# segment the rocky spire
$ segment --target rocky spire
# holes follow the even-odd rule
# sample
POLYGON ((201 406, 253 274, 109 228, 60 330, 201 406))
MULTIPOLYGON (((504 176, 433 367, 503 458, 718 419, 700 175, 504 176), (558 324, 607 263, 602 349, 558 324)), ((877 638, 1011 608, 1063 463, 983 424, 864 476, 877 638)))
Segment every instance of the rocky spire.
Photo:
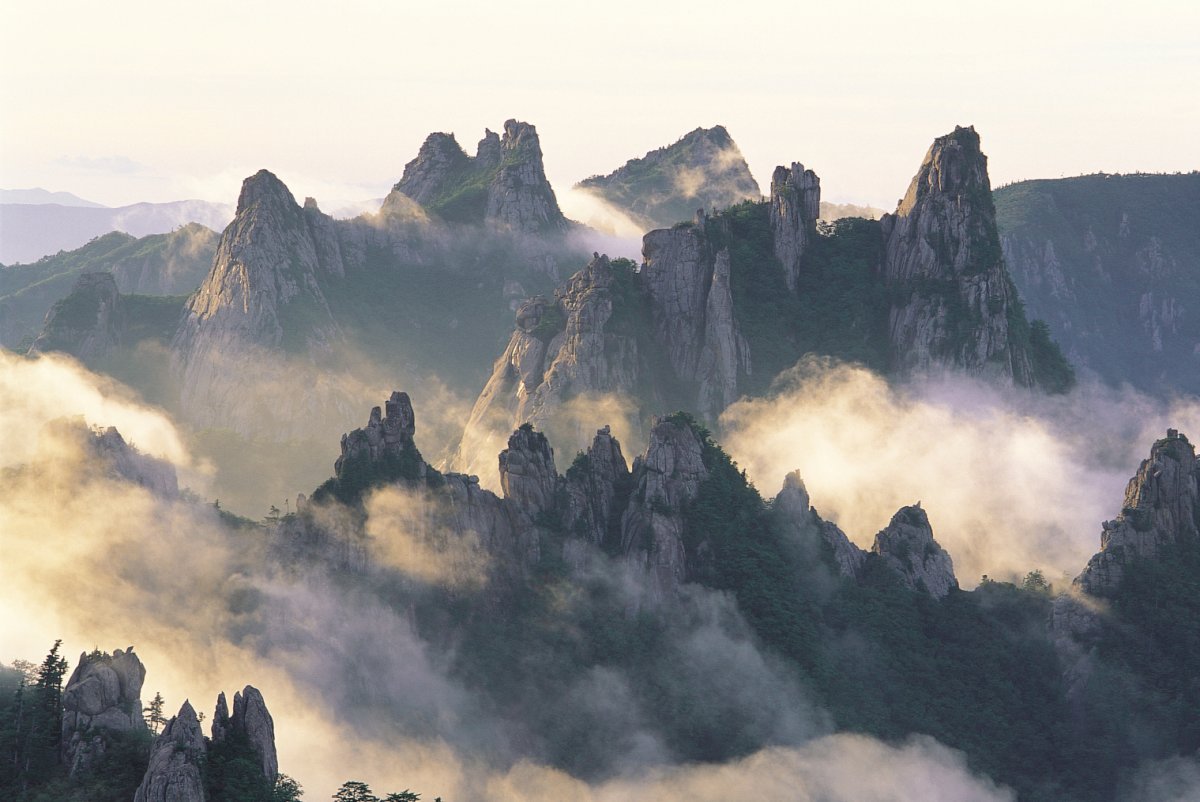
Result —
POLYGON ((752 372, 749 347, 739 330, 734 314, 728 248, 715 249, 706 234, 704 224, 650 232, 643 239, 643 283, 649 296, 658 341, 662 344, 676 378, 696 389, 695 410, 707 419, 714 420, 724 408, 737 399, 738 375, 752 372))
POLYGON ((655 419, 645 457, 635 458, 633 470, 634 487, 629 505, 623 516, 621 549, 627 560, 645 570, 650 597, 660 597, 678 588, 687 578, 687 556, 683 540, 685 507, 696 495, 708 472, 703 461, 703 444, 687 420, 671 417, 655 419))
POLYGON ((30 354, 58 351, 70 354, 85 362, 103 358, 126 338, 128 323, 126 310, 113 275, 107 272, 83 273, 75 282, 67 296, 53 305, 46 315, 41 332, 29 350, 30 354))
POLYGON ((1115 519, 1102 524, 1101 550, 1090 559, 1087 566, 1073 583, 1091 595, 1109 595, 1119 588, 1126 565, 1135 560, 1154 558, 1164 546, 1182 542, 1195 542, 1200 536, 1200 467, 1193 447, 1187 437, 1170 428, 1166 437, 1155 442, 1148 459, 1143 461, 1127 486, 1121 512, 1115 519))
POLYGON ((385 405, 386 414, 381 414, 380 407, 373 407, 366 427, 354 430, 341 437, 341 453, 335 464, 335 474, 341 479, 346 478, 347 470, 360 470, 363 466, 385 464, 399 468, 401 474, 411 473, 407 478, 415 479, 425 474, 426 466, 414 442, 415 416, 408 393, 393 391, 385 405))
POLYGON ((499 454, 499 470, 501 487, 504 497, 512 500, 522 510, 532 518, 556 505, 556 491, 560 482, 554 463, 553 450, 544 434, 535 431, 531 425, 525 424, 513 433, 508 442, 508 448, 499 454))
POLYGON ((851 579, 859 579, 866 553, 851 542, 836 524, 821 519, 810 505, 810 497, 798 471, 793 471, 785 476, 784 484, 772 503, 772 510, 782 518, 784 526, 789 528, 802 544, 806 544, 814 535, 824 542, 831 552, 839 573, 851 579))
POLYGON ((63 711, 61 737, 63 763, 71 775, 90 769, 103 754, 107 746, 106 734, 145 729, 140 695, 146 672, 145 668, 131 648, 127 652, 117 648, 111 655, 103 652, 83 653, 64 689, 62 699, 63 711))
MULTIPOLYGON (((504 441, 495 439, 496 432, 508 430, 527 422, 542 428, 569 399, 592 394, 636 395, 641 376, 641 359, 636 332, 609 325, 617 303, 630 301, 614 296, 615 269, 606 256, 598 255, 556 291, 553 300, 539 296, 525 301, 516 312, 515 326, 506 349, 494 365, 492 374, 471 411, 455 465, 458 469, 478 471, 481 466, 471 463, 477 454, 495 454, 504 441)), ((637 282, 636 274, 625 277, 628 282, 637 282)))
POLYGON ((588 541, 595 546, 613 546, 613 533, 619 534, 620 517, 631 489, 631 475, 619 442, 611 433, 610 427, 606 426, 598 430, 583 459, 578 461, 566 472, 566 483, 570 509, 569 518, 572 530, 584 532, 588 541))
POLYGON ((936 598, 941 598, 958 586, 950 556, 934 539, 931 526, 924 510, 918 505, 901 508, 893 517, 888 526, 877 534, 871 551, 883 558, 887 565, 899 574, 907 586, 915 590, 924 590, 936 598))
POLYGON ((191 703, 185 700, 179 712, 156 738, 152 747, 147 771, 134 797, 134 802, 205 802, 205 797, 201 770, 207 750, 198 719, 191 703))
POLYGON ((783 268, 785 281, 789 290, 795 291, 803 254, 816 231, 816 222, 820 213, 820 181, 816 174, 799 163, 792 163, 791 167, 777 166, 772 176, 770 217, 774 242, 774 251, 783 268))
POLYGON ((185 314, 172 342, 172 366, 180 384, 181 406, 186 417, 200 426, 219 426, 248 434, 262 429, 258 406, 230 401, 244 394, 246 387, 286 380, 281 353, 307 342, 330 343, 341 337, 320 284, 329 276, 345 273, 331 229, 325 231, 319 223, 328 220, 318 209, 302 210, 286 186, 274 175, 264 169, 244 181, 235 218, 222 235, 211 272, 186 305, 185 314), (294 321, 294 310, 302 310, 303 324, 294 321))
POLYGON ((428 135, 415 158, 405 165, 402 177, 393 189, 423 205, 433 203, 445 190, 450 181, 459 173, 468 168, 471 161, 452 134, 436 132, 428 135))
POLYGON ((552 233, 566 230, 567 222, 559 207, 554 193, 545 175, 539 139, 534 125, 509 119, 504 125, 504 132, 501 142, 501 163, 488 189, 486 220, 518 231, 552 233))
POLYGON ((264 777, 273 783, 278 775, 278 762, 275 743, 273 719, 268 711, 261 693, 255 687, 247 685, 240 694, 235 692, 232 717, 229 713, 225 693, 219 693, 211 728, 213 745, 218 744, 232 737, 243 735, 259 759, 264 777))
POLYGON ((1010 337, 1010 321, 1020 315, 1016 293, 1003 261, 985 158, 975 129, 959 127, 933 143, 894 214, 884 216, 881 225, 886 247, 881 273, 894 299, 888 321, 892 369, 900 374, 954 368, 974 373, 999 375, 1021 385, 1033 384, 1031 355, 1010 337))
POLYGON ((467 155, 452 134, 434 133, 427 137, 416 158, 405 165, 403 176, 385 202, 385 209, 397 207, 391 196, 402 194, 449 221, 474 224, 487 223, 503 228, 529 233, 562 233, 569 225, 559 208, 554 192, 545 175, 541 148, 535 126, 509 119, 504 125, 503 137, 487 129, 474 157, 467 155))

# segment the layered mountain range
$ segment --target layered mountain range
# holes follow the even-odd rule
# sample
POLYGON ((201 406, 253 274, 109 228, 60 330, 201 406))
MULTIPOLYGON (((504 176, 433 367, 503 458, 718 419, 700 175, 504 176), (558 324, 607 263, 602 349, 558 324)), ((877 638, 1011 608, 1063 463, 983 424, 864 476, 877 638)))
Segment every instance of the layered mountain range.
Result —
POLYGON ((1060 392, 1071 386, 1071 370, 1042 331, 1030 327, 1004 265, 986 167, 978 136, 972 128, 959 128, 932 144, 898 209, 878 222, 856 219, 819 227, 820 180, 800 163, 775 169, 769 201, 746 202, 711 216, 700 210, 693 221, 646 234, 641 265, 599 256, 548 297, 530 299, 517 310, 517 326, 473 410, 464 437, 466 460, 491 433, 527 421, 547 426, 573 398, 614 394, 631 399, 643 418, 657 409, 683 408, 710 422, 742 395, 763 392, 777 374, 809 352, 859 360, 899 378, 955 370, 1060 392))
POLYGON ((995 196, 1005 260, 1030 314, 1045 321, 1072 363, 1114 384, 1127 382, 1144 391, 1160 395, 1200 393, 1200 314, 1200 172, 1180 175, 1099 175, 1021 182, 998 189, 995 196))

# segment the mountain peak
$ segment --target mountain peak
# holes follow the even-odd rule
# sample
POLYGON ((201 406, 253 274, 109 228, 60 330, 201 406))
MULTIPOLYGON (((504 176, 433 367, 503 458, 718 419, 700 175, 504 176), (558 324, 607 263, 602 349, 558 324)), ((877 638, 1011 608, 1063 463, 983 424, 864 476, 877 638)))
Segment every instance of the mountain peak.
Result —
POLYGON ((1127 486, 1121 511, 1115 519, 1102 524, 1101 551, 1093 556, 1074 584, 1092 595, 1107 595, 1117 590, 1124 575, 1124 566, 1131 561, 1155 557, 1163 547, 1183 541, 1200 539, 1200 463, 1188 438, 1174 429, 1168 429, 1167 436, 1154 442, 1148 459, 1144 460, 1127 486))
POLYGON ((642 157, 633 159, 607 175, 596 175, 579 182, 577 187, 594 193, 629 214, 647 228, 666 228, 680 221, 690 220, 698 208, 724 208, 750 198, 759 199, 760 190, 735 142, 723 126, 719 125, 709 129, 695 128, 672 144, 649 152, 642 157))
POLYGON ((294 197, 286 185, 274 174, 265 168, 244 180, 242 186, 238 201, 236 214, 240 216, 256 204, 267 202, 287 203, 291 208, 297 205, 294 197))

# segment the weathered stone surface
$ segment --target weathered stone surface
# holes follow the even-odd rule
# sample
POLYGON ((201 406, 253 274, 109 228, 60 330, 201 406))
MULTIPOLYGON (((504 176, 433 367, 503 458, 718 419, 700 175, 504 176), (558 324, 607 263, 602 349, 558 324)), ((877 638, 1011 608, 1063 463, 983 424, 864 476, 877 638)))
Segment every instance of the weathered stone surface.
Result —
POLYGON ((635 458, 633 470, 634 488, 622 521, 622 550, 626 559, 643 570, 646 576, 646 589, 651 598, 659 598, 675 590, 687 578, 687 555, 683 540, 685 505, 695 497, 708 472, 704 465, 702 444, 690 425, 681 421, 666 418, 656 420, 651 430, 646 456, 635 458))
POLYGON ((643 282, 650 299, 657 338, 664 348, 675 377, 696 387, 696 412, 713 421, 724 408, 736 400, 738 373, 748 374, 751 370, 750 349, 739 331, 734 315, 729 275, 730 267, 728 249, 713 250, 701 223, 697 225, 650 232, 643 239, 643 282))
MULTIPOLYGON (((544 172, 541 147, 535 127, 527 123, 509 120, 504 123, 504 134, 500 142, 498 170, 488 189, 486 221, 516 230, 530 232, 566 231, 568 225, 558 206, 557 200, 544 172)), ((481 144, 481 156, 495 160, 493 144, 486 138, 481 144)))
POLYGON ((792 528, 796 535, 808 540, 815 534, 829 547, 840 574, 851 579, 859 578, 866 553, 851 542, 836 524, 821 519, 810 505, 810 497, 798 471, 793 471, 785 477, 784 484, 772 503, 773 508, 792 528))
POLYGON ((478 144, 476 156, 470 157, 461 148, 452 134, 436 133, 429 135, 416 158, 406 165, 402 179, 395 185, 393 194, 400 193, 456 223, 484 223, 526 233, 562 233, 570 227, 558 206, 554 192, 545 175, 541 148, 535 126, 523 122, 507 120, 502 137, 489 130, 478 144))
POLYGON ((525 301, 516 311, 516 325, 507 348, 495 364, 493 372, 473 408, 464 432, 463 444, 454 466, 467 471, 481 470, 472 460, 489 459, 491 432, 508 430, 527 422, 543 428, 569 399, 592 394, 636 395, 643 380, 636 332, 619 330, 609 325, 614 311, 614 269, 607 257, 598 255, 556 292, 553 302, 540 296, 525 301), (562 329, 546 331, 554 320, 562 320, 562 329))
POLYGON ((471 161, 452 134, 442 133, 431 133, 423 143, 416 158, 406 164, 401 180, 393 188, 421 205, 430 204, 442 195, 456 175, 468 167, 471 161))
POLYGON ((1167 436, 1154 444, 1148 459, 1142 462, 1136 474, 1127 485, 1122 510, 1116 519, 1102 524, 1101 551, 1093 556, 1074 584, 1087 593, 1102 596, 1116 592, 1124 575, 1124 567, 1131 561, 1154 558, 1165 545, 1200 539, 1200 467, 1193 446, 1185 436, 1174 430, 1169 430, 1167 436))
POLYGON ((791 167, 777 166, 772 176, 770 217, 774 241, 774 252, 784 270, 785 281, 789 290, 795 291, 804 253, 816 231, 816 222, 820 214, 820 181, 816 174, 799 163, 792 163, 791 167))
MULTIPOLYGON (((285 349, 285 334, 314 348, 337 341, 341 335, 321 287, 323 278, 344 274, 340 248, 330 234, 332 222, 317 209, 301 209, 284 183, 265 169, 244 181, 234 222, 223 232, 211 273, 188 302, 183 320, 172 341, 172 366, 180 386, 181 409, 186 417, 196 425, 226 428, 248 435, 261 429, 261 413, 246 387, 288 383, 287 369, 281 356, 285 349), (305 329, 302 333, 287 321, 290 314, 303 316, 305 329)), ((311 408, 334 403, 323 388, 311 387, 302 401, 311 408)), ((303 425, 279 415, 283 427, 303 425)))
POLYGON ((958 587, 951 558, 934 539, 932 529, 925 511, 918 505, 901 508, 893 517, 888 526, 877 534, 871 551, 884 559, 885 563, 902 577, 906 585, 915 590, 923 590, 936 598, 942 598, 951 590, 958 587))
POLYGON ((341 454, 335 463, 335 472, 340 478, 350 464, 391 462, 395 466, 405 465, 410 468, 411 478, 423 477, 426 472, 426 466, 414 444, 415 417, 408 393, 394 391, 385 404, 386 415, 382 417, 379 406, 372 408, 367 426, 345 434, 341 440, 341 454))
POLYGON ((134 802, 205 802, 201 768, 207 750, 196 712, 186 700, 178 713, 155 739, 146 773, 134 797, 134 802))
POLYGON ((1021 385, 1034 384, 1030 355, 1010 339, 1009 322, 1018 298, 1004 265, 995 218, 986 161, 974 128, 960 128, 934 142, 895 213, 881 219, 886 249, 881 274, 894 298, 888 322, 892 370, 900 374, 934 372, 950 368, 978 374, 999 376, 1021 385))
POLYGON ((273 721, 260 691, 248 684, 241 692, 234 695, 233 714, 229 714, 225 694, 219 694, 211 727, 212 743, 218 744, 235 735, 244 735, 260 760, 264 777, 273 783, 279 772, 273 721))
POLYGON ((86 273, 79 276, 67 297, 53 305, 47 313, 41 332, 29 350, 30 355, 58 351, 68 353, 86 362, 101 359, 122 343, 126 336, 128 324, 127 316, 115 279, 110 272, 86 273))
POLYGON ((558 501, 559 478, 555 468, 553 452, 545 436, 528 425, 524 425, 512 434, 508 443, 508 448, 499 455, 500 482, 505 498, 512 500, 520 509, 533 518, 555 506, 558 501))
POLYGON ((593 546, 604 546, 612 540, 615 532, 619 537, 619 523, 631 489, 631 475, 619 443, 608 427, 598 430, 581 464, 568 470, 566 480, 569 508, 570 531, 581 533, 593 546))
POLYGON ((62 698, 63 710, 61 738, 63 762, 71 775, 90 768, 105 751, 105 732, 114 733, 145 729, 140 695, 146 672, 144 666, 132 650, 117 649, 111 654, 100 652, 82 653, 64 689, 62 698))

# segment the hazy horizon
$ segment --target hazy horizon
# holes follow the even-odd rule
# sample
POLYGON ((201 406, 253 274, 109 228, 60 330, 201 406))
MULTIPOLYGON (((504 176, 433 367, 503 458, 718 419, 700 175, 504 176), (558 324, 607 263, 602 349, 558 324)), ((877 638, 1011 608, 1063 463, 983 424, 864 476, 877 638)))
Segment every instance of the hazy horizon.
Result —
POLYGON ((673 141, 698 126, 726 125, 764 189, 774 165, 800 161, 820 175, 825 199, 893 208, 933 138, 965 124, 980 131, 994 183, 1102 172, 1187 172, 1199 167, 1200 108, 1183 102, 1200 78, 1200 47, 1192 33, 1200 24, 1200 7, 1163 0, 1141 4, 1136 15, 1074 2, 1046 6, 1025 1, 974 13, 940 0, 915 8, 873 2, 803 11, 777 3, 742 4, 735 15, 701 14, 692 5, 609 3, 604 12, 515 1, 498 18, 490 4, 411 10, 360 1, 331 12, 270 2, 249 10, 227 2, 211 3, 186 21, 171 7, 126 0, 102 7, 76 2, 4 9, 1 101, 9 112, 0 128, 0 186, 66 191, 109 206, 190 198, 230 203, 243 178, 264 167, 278 174, 297 195, 331 203, 377 197, 393 185, 430 131, 452 131, 466 150, 510 117, 534 123, 541 136, 548 176, 558 191, 673 141))

